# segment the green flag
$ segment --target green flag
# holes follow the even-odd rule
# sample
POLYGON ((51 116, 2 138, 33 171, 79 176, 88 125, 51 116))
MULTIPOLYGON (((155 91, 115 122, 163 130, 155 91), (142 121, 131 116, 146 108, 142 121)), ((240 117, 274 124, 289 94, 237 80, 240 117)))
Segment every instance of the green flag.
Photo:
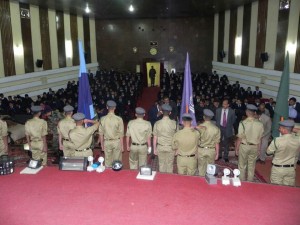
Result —
POLYGON ((279 126, 278 122, 283 118, 284 119, 288 119, 289 111, 288 105, 289 91, 289 79, 290 81, 289 75, 290 77, 289 70, 289 54, 288 51, 285 59, 284 68, 281 78, 280 83, 280 84, 276 101, 276 105, 275 107, 273 120, 272 127, 272 135, 273 137, 277 137, 279 136, 279 132, 278 130, 279 126))

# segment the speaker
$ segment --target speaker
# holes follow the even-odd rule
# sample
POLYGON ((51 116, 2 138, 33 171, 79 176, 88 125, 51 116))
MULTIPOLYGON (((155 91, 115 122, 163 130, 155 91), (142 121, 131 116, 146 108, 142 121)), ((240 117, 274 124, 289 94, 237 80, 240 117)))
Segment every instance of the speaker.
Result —
POLYGON ((226 57, 226 52, 225 54, 224 50, 223 50, 219 52, 219 57, 222 59, 226 57))
POLYGON ((263 62, 264 62, 268 61, 268 57, 269 57, 267 52, 263 52, 265 53, 261 53, 260 57, 262 61, 263 62))
POLYGON ((36 67, 41 68, 43 65, 43 60, 39 59, 37 59, 35 65, 36 63, 36 67))

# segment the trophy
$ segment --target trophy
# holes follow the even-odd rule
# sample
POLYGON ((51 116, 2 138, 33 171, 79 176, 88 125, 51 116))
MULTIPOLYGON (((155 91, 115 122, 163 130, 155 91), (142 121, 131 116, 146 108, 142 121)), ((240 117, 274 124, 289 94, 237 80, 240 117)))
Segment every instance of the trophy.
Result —
POLYGON ((94 169, 92 165, 94 157, 93 156, 89 156, 88 159, 89 164, 87 168, 87 171, 92 172, 94 169))
POLYGON ((233 186, 237 186, 235 187, 241 186, 241 182, 238 176, 240 175, 240 170, 239 169, 235 169, 233 170, 234 178, 232 178, 232 182, 233 186))
POLYGON ((224 174, 222 177, 222 184, 225 185, 230 185, 230 179, 228 175, 230 174, 230 170, 227 168, 226 168, 223 170, 224 174))
POLYGON ((104 160, 104 158, 103 157, 99 157, 98 160, 98 161, 100 164, 96 170, 96 172, 101 173, 105 171, 104 160))

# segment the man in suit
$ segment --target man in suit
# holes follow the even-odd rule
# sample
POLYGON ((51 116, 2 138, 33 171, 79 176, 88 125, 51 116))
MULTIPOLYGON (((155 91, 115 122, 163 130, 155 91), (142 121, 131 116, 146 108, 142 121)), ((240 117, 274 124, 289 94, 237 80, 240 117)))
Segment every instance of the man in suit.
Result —
POLYGON ((216 112, 216 125, 220 128, 221 132, 221 146, 219 154, 219 159, 223 158, 222 157, 222 148, 224 148, 224 153, 223 157, 225 161, 225 162, 229 162, 228 156, 229 150, 229 142, 230 138, 234 135, 234 130, 233 126, 235 122, 236 118, 234 110, 229 107, 229 101, 228 99, 224 99, 222 104, 222 108, 217 109, 216 112))
POLYGON ((293 120, 297 123, 300 123, 300 103, 298 102, 297 101, 295 97, 291 97, 289 100, 289 106, 292 106, 297 112, 297 117, 293 120))
POLYGON ((256 88, 255 92, 254 90, 252 94, 254 98, 260 98, 258 99, 262 98, 262 93, 259 89, 259 86, 256 86, 255 90, 256 88))
POLYGON ((265 108, 269 110, 270 116, 272 119, 274 115, 274 108, 273 104, 274 102, 273 98, 271 98, 268 100, 270 101, 265 104, 265 108))
POLYGON ((163 112, 162 112, 160 104, 156 101, 152 107, 150 109, 148 113, 148 119, 150 122, 153 128, 156 122, 162 118, 163 112))

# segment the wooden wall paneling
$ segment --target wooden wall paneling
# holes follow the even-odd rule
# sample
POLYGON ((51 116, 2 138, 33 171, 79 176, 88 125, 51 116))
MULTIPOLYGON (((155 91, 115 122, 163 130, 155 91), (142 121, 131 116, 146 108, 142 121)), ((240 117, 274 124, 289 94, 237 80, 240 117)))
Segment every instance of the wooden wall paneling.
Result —
POLYGON ((48 10, 40 7, 39 9, 40 25, 41 37, 42 43, 41 41, 42 49, 43 70, 48 70, 52 69, 51 50, 50 41, 49 22, 48 14, 48 10))
POLYGON ((260 54, 264 52, 265 52, 266 33, 267 21, 268 4, 268 0, 259 0, 258 5, 258 14, 257 27, 257 31, 256 52, 255 63, 255 67, 262 68, 263 68, 263 64, 260 58, 260 54))
POLYGON ((219 21, 218 38, 218 60, 219 62, 223 62, 223 60, 220 56, 219 53, 224 50, 224 33, 225 17, 225 12, 223 11, 219 13, 219 21))
POLYGON ((73 66, 79 65, 79 58, 78 41, 78 33, 77 20, 77 16, 75 15, 70 15, 70 20, 71 36, 73 52, 73 66))
POLYGON ((63 12, 59 11, 56 11, 56 18, 57 38, 58 52, 58 56, 59 68, 67 67, 66 66, 66 61, 65 46, 65 42, 64 25, 64 17, 63 12))
POLYGON ((84 45, 85 57, 86 63, 91 63, 91 51, 90 34, 89 17, 84 16, 83 19, 83 24, 84 40, 84 45))
POLYGON ((295 64, 294 72, 296 73, 300 73, 300 15, 299 17, 298 29, 297 40, 297 47, 296 51, 295 64))
POLYGON ((4 70, 5 76, 11 76, 16 74, 15 68, 15 64, 13 46, 12 28, 11 24, 10 13, 10 5, 8 0, 4 0, 0 1, 0 27, 2 44, 3 56, 3 60, 4 70))
POLYGON ((146 59, 150 59, 161 61, 166 61, 168 65, 168 69, 174 68, 178 71, 184 71, 184 65, 186 58, 186 53, 189 52, 190 59, 190 63, 192 71, 207 72, 211 72, 211 63, 213 55, 213 43, 214 21, 213 16, 206 18, 165 19, 161 19, 111 20, 96 20, 96 41, 97 55, 100 67, 108 69, 112 67, 127 70, 134 71, 138 63, 142 66, 142 62, 146 59), (153 56, 150 53, 150 41, 158 41, 157 54, 153 56), (132 52, 133 47, 137 47, 137 53, 132 52), (169 48, 171 45, 175 50, 171 52, 169 48))
POLYGON ((228 63, 234 64, 235 62, 235 42, 237 31, 237 8, 230 10, 230 22, 229 39, 229 44, 228 59, 228 63))
POLYGON ((277 35, 276 47, 275 64, 275 68, 273 69, 277 70, 282 71, 284 67, 286 43, 287 39, 288 27, 289 13, 289 9, 284 9, 286 10, 279 10, 278 20, 277 35))
POLYGON ((251 4, 246 4, 244 7, 243 24, 242 43, 242 52, 241 61, 241 65, 248 66, 249 56, 250 35, 251 16, 252 4, 250 3, 251 4))
MULTIPOLYGON (((21 16, 21 28, 22 38, 24 53, 24 59, 25 73, 27 73, 34 72, 34 68, 33 51, 32 44, 31 27, 30 18, 25 18, 21 16)), ((20 10, 23 8, 29 10, 29 5, 24 3, 20 3, 20 10)))

